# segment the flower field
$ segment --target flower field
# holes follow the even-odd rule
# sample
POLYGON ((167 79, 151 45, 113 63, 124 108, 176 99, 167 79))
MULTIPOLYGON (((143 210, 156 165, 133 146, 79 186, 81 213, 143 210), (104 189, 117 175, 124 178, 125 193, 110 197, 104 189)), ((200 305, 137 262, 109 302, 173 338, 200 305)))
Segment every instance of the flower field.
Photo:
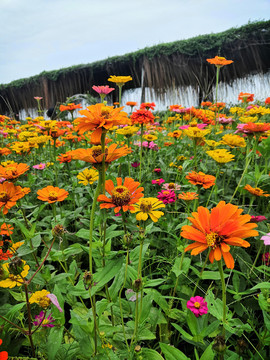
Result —
POLYGON ((1 212, 0 271, 0 359, 70 359, 153 360, 270 359, 270 329, 270 221, 270 97, 263 102, 256 101, 256 95, 242 92, 231 107, 218 100, 219 72, 233 61, 217 57, 207 61, 217 69, 215 100, 201 103, 200 107, 186 108, 179 104, 168 104, 168 110, 161 113, 156 112, 154 103, 137 104, 131 101, 121 106, 122 89, 131 76, 110 76, 109 85, 92 87, 100 96, 100 103, 83 108, 80 104, 66 103, 58 107, 55 119, 44 120, 41 97, 36 97, 40 117, 18 120, 0 115, 0 208, 1 212), (105 97, 114 90, 119 93, 119 103, 109 106, 105 97))

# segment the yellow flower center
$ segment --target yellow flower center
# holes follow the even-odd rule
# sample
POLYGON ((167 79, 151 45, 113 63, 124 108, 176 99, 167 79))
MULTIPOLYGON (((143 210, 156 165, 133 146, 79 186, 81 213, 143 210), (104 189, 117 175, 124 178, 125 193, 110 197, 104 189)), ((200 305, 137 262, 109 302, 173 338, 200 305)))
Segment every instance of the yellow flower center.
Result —
POLYGON ((47 296, 43 296, 45 297, 40 298, 38 302, 39 302, 39 304, 42 308, 46 308, 50 305, 51 301, 47 296))
POLYGON ((152 203, 150 201, 143 199, 141 202, 140 206, 140 210, 145 213, 149 213, 152 209, 152 203))
POLYGON ((7 202, 9 197, 8 196, 7 192, 3 191, 1 192, 0 193, 0 201, 3 202, 7 202))
POLYGON ((112 202, 117 206, 123 206, 128 204, 131 198, 129 189, 127 187, 123 186, 116 186, 112 191, 112 202))
POLYGON ((173 183, 169 183, 168 188, 171 189, 175 189, 175 184, 173 183))
POLYGON ((48 196, 49 200, 53 201, 58 199, 58 193, 56 191, 53 191, 49 192, 49 198, 48 196))
POLYGON ((205 238, 205 239, 207 243, 208 247, 213 247, 211 248, 215 249, 219 243, 219 237, 217 233, 212 232, 208 234, 207 234, 205 238))
POLYGON ((195 302, 194 305, 195 308, 198 309, 200 308, 201 304, 199 302, 195 302))

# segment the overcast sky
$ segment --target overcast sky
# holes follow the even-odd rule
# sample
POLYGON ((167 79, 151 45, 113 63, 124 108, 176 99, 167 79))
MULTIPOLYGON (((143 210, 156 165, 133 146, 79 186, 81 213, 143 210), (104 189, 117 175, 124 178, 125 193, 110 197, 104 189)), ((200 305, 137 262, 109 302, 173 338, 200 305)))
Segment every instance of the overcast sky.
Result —
POLYGON ((270 0, 227 0, 223 1, 209 0, 65 0, 0 0, 0 14, 1 18, 0 39, 0 84, 8 83, 14 80, 39 74, 43 71, 55 70, 75 65, 89 63, 117 55, 121 55, 141 49, 148 46, 185 39, 199 35, 224 31, 232 27, 239 27, 255 20, 270 20, 270 0))

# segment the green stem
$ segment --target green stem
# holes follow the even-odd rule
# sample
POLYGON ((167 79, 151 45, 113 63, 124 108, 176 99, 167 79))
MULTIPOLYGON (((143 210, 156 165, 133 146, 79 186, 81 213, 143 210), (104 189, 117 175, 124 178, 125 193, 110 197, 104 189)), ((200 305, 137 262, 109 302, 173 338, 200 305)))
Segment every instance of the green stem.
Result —
POLYGON ((141 128, 140 143, 141 141, 140 150, 140 166, 139 179, 140 184, 141 182, 141 176, 142 170, 141 172, 142 166, 142 154, 143 148, 142 144, 143 140, 143 123, 141 124, 141 128))
POLYGON ((263 248, 264 243, 265 242, 261 241, 259 249, 257 252, 257 254, 254 261, 249 273, 249 277, 253 271, 253 270, 256 265, 258 259, 261 253, 262 248, 263 248))
POLYGON ((222 335, 225 336, 225 329, 224 325, 226 322, 226 288, 224 276, 222 262, 222 260, 218 261, 218 266, 220 274, 222 287, 222 294, 223 312, 223 316, 222 320, 223 324, 223 328, 222 335))
POLYGON ((32 325, 31 312, 28 293, 28 287, 26 282, 24 285, 24 286, 26 298, 27 309, 28 319, 28 334, 27 334, 29 339, 32 351, 32 356, 35 357, 35 349, 32 337, 32 325))

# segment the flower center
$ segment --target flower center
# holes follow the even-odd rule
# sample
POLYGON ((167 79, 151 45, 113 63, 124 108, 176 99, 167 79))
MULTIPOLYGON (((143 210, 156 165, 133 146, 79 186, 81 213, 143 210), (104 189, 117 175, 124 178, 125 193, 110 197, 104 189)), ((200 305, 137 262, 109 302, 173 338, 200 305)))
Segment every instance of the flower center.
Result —
POLYGON ((131 198, 129 189, 127 187, 123 186, 116 186, 112 191, 112 202, 117 206, 123 206, 128 204, 131 198))
POLYGON ((9 198, 7 192, 3 191, 1 192, 0 193, 0 201, 3 202, 7 202, 9 198))
POLYGON ((171 189, 175 189, 175 184, 173 183, 169 183, 168 188, 171 189))
POLYGON ((217 233, 212 232, 208 234, 207 234, 205 239, 207 243, 208 247, 212 247, 214 249, 219 245, 220 241, 219 237, 217 233))
POLYGON ((152 209, 152 203, 147 200, 142 200, 140 206, 140 210, 145 213, 149 213, 152 209))
POLYGON ((194 305, 195 308, 198 309, 200 308, 201 304, 199 302, 195 302, 194 305))
POLYGON ((49 192, 49 198, 48 196, 49 200, 53 201, 58 199, 58 193, 56 191, 53 191, 49 192))
MULTIPOLYGON (((102 149, 100 145, 96 146, 95 146, 91 148, 92 152, 92 155, 95 160, 96 160, 96 158, 102 154, 102 149)), ((106 148, 105 148, 105 155, 106 157, 108 153, 108 149, 106 148)))

